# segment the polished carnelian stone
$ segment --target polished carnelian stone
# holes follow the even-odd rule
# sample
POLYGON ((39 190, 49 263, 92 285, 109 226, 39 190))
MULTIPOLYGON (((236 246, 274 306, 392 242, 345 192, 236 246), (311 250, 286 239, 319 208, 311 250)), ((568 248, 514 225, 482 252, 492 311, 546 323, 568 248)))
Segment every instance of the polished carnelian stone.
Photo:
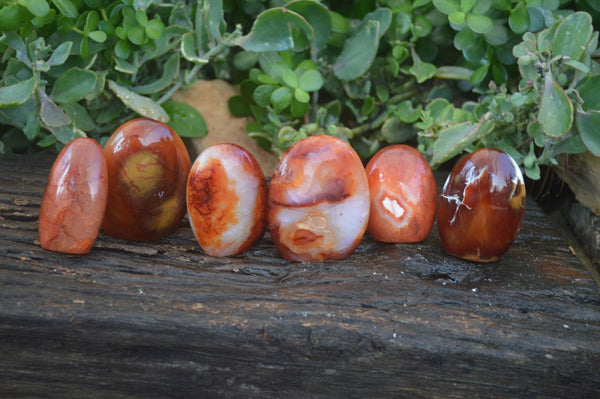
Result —
POLYGON ((107 201, 108 181, 106 162, 99 144, 90 138, 81 137, 73 140, 65 146, 56 159, 50 173, 41 204, 38 229, 40 243, 42 247, 49 250, 74 254, 85 254, 90 251, 99 232, 107 201))
POLYGON ((185 194, 187 179, 191 165, 189 155, 183 142, 171 128, 161 122, 142 118, 129 121, 119 127, 105 144, 104 151, 107 162, 109 178, 108 204, 101 228, 108 234, 117 238, 136 241, 157 239, 173 231, 179 226, 186 211, 185 194))
POLYGON ((359 244, 366 229, 369 213, 369 193, 367 177, 362 162, 354 150, 346 142, 331 136, 312 136, 299 141, 287 150, 273 174, 269 189, 269 210, 268 217, 271 236, 281 256, 289 260, 302 261, 318 261, 344 258, 350 255, 359 244))
POLYGON ((467 155, 456 164, 446 181, 440 199, 438 214, 438 231, 443 245, 447 252, 455 256, 474 261, 487 262, 496 260, 507 251, 517 236, 524 213, 526 192, 521 171, 513 158, 501 150, 484 148, 467 155))
POLYGON ((234 144, 217 144, 206 149, 196 158, 189 175, 187 189, 187 206, 190 225, 200 245, 206 253, 212 256, 226 256, 235 255, 250 249, 263 237, 267 223, 267 187, 264 175, 257 161, 248 151, 234 144))
POLYGON ((370 214, 367 230, 376 241, 397 243, 404 242, 420 242, 426 238, 434 224, 437 205, 437 187, 433 173, 429 165, 422 155, 415 149, 406 145, 393 145, 382 149, 370 160, 366 168, 371 198, 370 214))

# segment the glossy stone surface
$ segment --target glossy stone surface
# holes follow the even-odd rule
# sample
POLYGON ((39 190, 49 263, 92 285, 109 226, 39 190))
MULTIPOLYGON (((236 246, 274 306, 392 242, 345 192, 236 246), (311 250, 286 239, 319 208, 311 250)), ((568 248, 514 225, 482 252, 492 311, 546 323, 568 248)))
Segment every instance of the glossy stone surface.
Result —
POLYGON ((490 262, 496 260, 507 251, 516 238, 524 215, 526 192, 522 175, 517 163, 507 154, 497 149, 481 149, 466 156, 457 163, 445 183, 440 199, 438 213, 438 231, 443 245, 447 252, 455 256, 478 262, 490 262))
POLYGON ((407 242, 420 242, 426 238, 434 224, 437 205, 437 189, 435 179, 429 164, 417 150, 407 145, 394 145, 382 149, 370 160, 366 168, 369 184, 371 200, 369 220, 367 229, 370 235, 377 241, 394 243, 407 242))
POLYGON ((107 202, 108 182, 106 162, 99 144, 92 139, 80 137, 73 140, 65 146, 56 159, 51 170, 41 203, 38 228, 39 234, 39 240, 42 247, 49 250, 74 254, 85 254, 90 251, 99 232, 107 202))
POLYGON ((185 145, 176 133, 167 125, 153 120, 140 118, 129 121, 118 128, 105 144, 104 151, 107 162, 109 177, 108 205, 101 228, 108 234, 120 239, 137 241, 157 239, 175 230, 180 224, 186 210, 185 197, 187 179, 191 164, 185 145))
POLYGON ((367 178, 361 161, 355 151, 346 142, 331 136, 311 136, 296 143, 284 154, 271 179, 269 191, 269 227, 272 238, 281 256, 287 259, 297 261, 320 261, 334 259, 342 259, 348 256, 356 249, 366 229, 369 213, 369 192, 367 178))
POLYGON ((202 249, 211 256, 223 256, 236 255, 249 249, 261 239, 265 231, 267 222, 267 187, 264 175, 259 165, 253 156, 243 148, 233 144, 217 144, 206 149, 196 158, 189 175, 187 190, 187 209, 191 227, 202 249))

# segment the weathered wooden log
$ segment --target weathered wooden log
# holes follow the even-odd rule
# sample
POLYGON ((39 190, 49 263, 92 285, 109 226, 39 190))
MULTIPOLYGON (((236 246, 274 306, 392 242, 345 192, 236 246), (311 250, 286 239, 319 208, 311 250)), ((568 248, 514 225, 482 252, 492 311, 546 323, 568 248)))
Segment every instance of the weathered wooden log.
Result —
POLYGON ((478 265, 445 255, 435 229, 422 244, 382 245, 365 236, 355 253, 346 260, 326 263, 293 263, 280 258, 268 236, 251 252, 225 259, 207 257, 195 241, 190 228, 184 223, 177 232, 154 243, 122 242, 101 234, 89 255, 81 256, 47 252, 36 243, 38 209, 52 157, 0 156, 0 391, 3 397, 131 397, 318 398, 431 397, 594 397, 600 390, 600 299, 597 284, 539 208, 530 199, 519 237, 505 256, 495 263, 478 265))

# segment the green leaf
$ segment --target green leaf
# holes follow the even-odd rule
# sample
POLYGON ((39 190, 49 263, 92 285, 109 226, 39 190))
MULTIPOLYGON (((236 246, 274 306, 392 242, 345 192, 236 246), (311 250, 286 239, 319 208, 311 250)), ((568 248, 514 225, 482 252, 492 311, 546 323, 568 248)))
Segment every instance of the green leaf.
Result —
POLYGON ((99 18, 98 13, 94 11, 91 11, 87 13, 86 20, 84 28, 84 32, 87 33, 96 30, 97 27, 99 22, 99 18))
POLYGON ((413 60, 413 65, 409 68, 409 72, 416 77, 417 81, 419 84, 431 78, 435 75, 436 71, 436 67, 432 64, 427 62, 423 62, 413 48, 411 48, 411 53, 413 60))
POLYGON ((468 49, 475 45, 477 41, 477 38, 470 29, 464 29, 456 34, 453 41, 455 47, 459 50, 463 51, 468 49))
POLYGON ((411 139, 415 136, 415 130, 411 126, 404 123, 397 117, 393 117, 386 119, 381 128, 381 134, 386 141, 391 144, 402 143, 407 141, 411 139))
POLYGON ((140 45, 144 43, 146 39, 146 35, 144 29, 141 27, 133 27, 128 30, 127 31, 127 37, 130 42, 136 45, 140 45))
POLYGON ((584 111, 600 110, 600 74, 596 74, 588 77, 580 82, 580 86, 578 87, 578 91, 580 96, 584 101, 582 107, 584 111))
POLYGON ((379 44, 379 23, 376 21, 371 21, 363 25, 355 34, 346 41, 342 52, 333 66, 334 73, 339 79, 347 81, 356 79, 365 73, 371 66, 376 55, 379 44))
POLYGON ((127 88, 120 85, 111 80, 108 81, 108 86, 123 103, 127 107, 142 116, 160 121, 165 123, 169 122, 169 116, 162 107, 151 99, 140 95, 127 88))
POLYGON ((467 26, 476 33, 485 34, 489 32, 493 29, 494 25, 493 20, 489 17, 485 15, 475 14, 468 14, 466 18, 467 26))
POLYGON ((470 11, 476 3, 477 0, 460 0, 460 10, 466 13, 470 11))
POLYGON ((30 12, 34 15, 38 17, 42 17, 49 13, 50 9, 48 3, 44 0, 18 0, 18 3, 25 7, 30 12))
POLYGON ((16 58, 22 62, 30 68, 32 63, 28 55, 28 51, 22 38, 16 32, 12 32, 4 32, 0 37, 0 42, 13 48, 16 52, 16 58))
POLYGON ((441 12, 447 15, 460 10, 460 6, 458 1, 456 0, 433 0, 433 3, 436 8, 441 12))
POLYGON ((481 121, 476 124, 469 122, 465 122, 453 125, 440 131, 437 139, 434 144, 431 163, 435 165, 442 163, 459 154, 475 141, 480 139, 493 131, 494 126, 494 122, 490 121, 481 121))
POLYGON ((538 118, 546 135, 552 137, 560 137, 568 133, 573 123, 573 106, 567 94, 553 79, 549 73, 545 78, 544 90, 543 90, 538 118))
POLYGON ((96 82, 96 75, 94 72, 75 67, 68 70, 57 79, 53 87, 52 96, 55 101, 59 103, 65 103, 76 102, 82 99, 93 90, 96 82))
POLYGON ((591 16, 587 13, 583 12, 576 12, 564 18, 559 24, 554 34, 554 39, 552 45, 552 51, 554 56, 561 55, 567 56, 576 61, 584 54, 588 43, 591 37, 593 31, 592 20, 591 16))
POLYGON ((271 102, 276 112, 280 112, 287 108, 290 104, 292 99, 292 92, 290 88, 286 87, 281 87, 271 92, 271 102))
POLYGON ((323 85, 324 81, 321 73, 317 70, 306 70, 300 77, 298 83, 298 87, 308 92, 312 92, 320 90, 323 85))
POLYGON ((283 83, 292 88, 297 88, 298 86, 298 79, 295 72, 288 68, 284 68, 282 71, 281 77, 283 81, 283 83))
POLYGON ((600 157, 600 111, 596 110, 588 112, 583 111, 577 112, 576 121, 576 125, 582 140, 588 150, 596 157, 600 157))
POLYGON ((147 36, 151 39, 156 40, 162 37, 166 30, 165 26, 161 20, 157 19, 151 19, 145 27, 145 31, 147 36))
POLYGON ((511 29, 514 33, 520 34, 525 32, 528 30, 530 21, 529 18, 529 13, 523 4, 521 6, 514 9, 511 13, 508 20, 509 25, 511 29))
POLYGON ((308 103, 310 100, 310 95, 305 91, 299 88, 296 88, 294 91, 294 98, 299 102, 304 103, 308 103))
POLYGON ((52 101, 42 89, 38 89, 38 97, 40 104, 40 118, 46 127, 57 127, 70 125, 72 123, 70 119, 58 105, 52 101))
POLYGON ((80 44, 80 54, 82 59, 86 60, 89 58, 90 54, 90 48, 89 41, 88 37, 84 36, 81 41, 80 44))
POLYGON ((66 114, 73 122, 76 126, 84 131, 91 131, 97 129, 97 126, 90 116, 86 108, 81 105, 77 103, 69 103, 62 106, 66 114))
POLYGON ((231 97, 227 100, 229 109, 233 116, 240 118, 250 116, 251 112, 250 108, 246 100, 240 95, 236 95, 231 97))
POLYGON ((187 104, 171 100, 168 100, 162 106, 163 108, 169 116, 169 122, 168 124, 179 136, 193 138, 206 136, 205 135, 209 132, 205 121, 201 114, 192 106, 187 104))
POLYGON ((309 102, 301 102, 296 99, 296 97, 293 97, 291 102, 290 109, 292 116, 297 118, 301 117, 307 113, 310 107, 309 102))
POLYGON ((464 23, 466 16, 466 14, 462 11, 457 11, 448 15, 448 18, 450 22, 456 25, 460 25, 464 23))
POLYGON ((9 5, 3 6, 0 10, 0 32, 5 31, 9 31, 18 30, 21 25, 21 11, 22 7, 15 3, 9 5))
POLYGON ((102 43, 106 41, 107 37, 106 33, 102 31, 96 30, 98 31, 93 31, 88 34, 89 37, 93 40, 98 43, 102 43))
POLYGON ((73 42, 67 41, 62 43, 55 49, 50 57, 46 63, 50 66, 58 66, 64 64, 69 56, 72 46, 73 42))
POLYGON ((185 59, 196 64, 204 64, 208 63, 208 59, 202 57, 198 57, 196 50, 194 36, 190 33, 186 33, 182 36, 180 50, 185 59))
POLYGON ((313 38, 314 34, 313 29, 306 19, 297 13, 281 7, 275 7, 267 10, 259 14, 256 18, 249 34, 233 39, 232 44, 237 45, 248 51, 262 52, 267 51, 283 51, 293 49, 295 46, 293 35, 293 27, 299 28, 309 40, 313 38))
POLYGON ((277 88, 273 85, 260 85, 254 90, 253 97, 256 103, 263 108, 269 106, 272 92, 277 88))
POLYGON ((37 85, 37 80, 33 77, 8 86, 0 87, 0 108, 10 107, 25 103, 32 96, 37 85))
POLYGON ((493 26, 492 30, 488 32, 484 35, 487 42, 494 46, 500 46, 508 42, 509 38, 508 31, 503 25, 497 24, 493 26))
POLYGON ((392 20, 392 11, 388 8, 378 8, 374 11, 369 13, 363 18, 362 25, 369 23, 369 21, 377 21, 379 24, 379 38, 381 39, 388 29, 391 24, 392 20))
POLYGON ((135 18, 140 25, 144 27, 148 24, 148 17, 145 11, 146 10, 140 9, 138 8, 135 13, 135 18))
POLYGON ((313 44, 316 49, 321 49, 325 48, 329 40, 332 28, 332 16, 328 9, 323 5, 315 1, 301 0, 293 1, 286 4, 285 8, 295 12, 304 17, 314 30, 314 35, 313 44))
POLYGON ((172 84, 174 80, 177 76, 179 72, 179 57, 177 53, 173 53, 166 61, 163 66, 163 73, 160 78, 154 81, 147 84, 132 87, 132 90, 137 93, 146 95, 156 93, 161 91, 165 89, 172 84))
POLYGON ((71 0, 52 0, 52 2, 60 12, 60 13, 69 18, 74 19, 78 17, 78 11, 76 6, 75 6, 71 0))
POLYGON ((421 111, 421 106, 414 108, 412 102, 409 100, 405 100, 399 104, 395 113, 402 122, 409 124, 413 124, 419 119, 421 111))
POLYGON ((589 67, 585 64, 581 62, 570 59, 565 59, 567 60, 564 60, 563 64, 571 67, 572 68, 585 74, 588 74, 590 71, 589 67))
POLYGON ((124 40, 119 40, 116 44, 114 48, 115 55, 119 58, 124 59, 128 59, 131 54, 132 50, 131 46, 128 41, 124 40))

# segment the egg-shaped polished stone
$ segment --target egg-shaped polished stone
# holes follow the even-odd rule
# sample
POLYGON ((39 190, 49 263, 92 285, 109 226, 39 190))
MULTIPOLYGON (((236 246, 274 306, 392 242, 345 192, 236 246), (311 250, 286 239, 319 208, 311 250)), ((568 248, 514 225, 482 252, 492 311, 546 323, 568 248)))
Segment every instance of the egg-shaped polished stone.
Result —
POLYGON ((297 261, 317 261, 339 259, 349 256, 357 247, 365 232, 369 214, 369 191, 366 173, 360 159, 356 153, 346 142, 331 136, 311 136, 296 143, 287 150, 273 174, 269 189, 269 227, 272 238, 281 256, 287 259, 297 261))
POLYGON ((89 138, 80 137, 73 140, 66 145, 60 153, 53 164, 41 203, 38 229, 39 233, 39 240, 42 247, 49 250, 74 254, 87 254, 91 249, 99 232, 107 202, 108 183, 107 166, 101 147, 97 142, 89 138))
POLYGON ((226 256, 235 255, 250 249, 263 237, 267 223, 267 187, 264 175, 257 161, 248 151, 234 144, 218 144, 207 148, 196 158, 189 175, 187 187, 187 209, 191 227, 202 249, 211 256, 226 256))
POLYGON ((435 221, 437 202, 437 188, 434 176, 430 166, 421 154, 415 149, 409 146, 400 144, 382 148, 369 162, 366 168, 369 184, 371 202, 369 220, 367 229, 370 235, 377 241, 394 243, 423 241, 429 233, 435 221))
POLYGON ((526 192, 522 174, 516 162, 505 152, 495 149, 484 148, 467 155, 456 164, 445 182, 439 204, 437 226, 442 243, 447 252, 455 256, 478 262, 490 262, 496 260, 507 251, 516 238, 524 215, 526 192))
POLYGON ((126 122, 117 129, 104 146, 104 153, 107 161, 109 181, 108 203, 102 227, 106 233, 120 239, 137 241, 157 239, 173 231, 179 226, 186 211, 186 200, 185 196, 187 179, 191 164, 185 145, 177 134, 168 126, 155 120, 140 118, 126 122))

